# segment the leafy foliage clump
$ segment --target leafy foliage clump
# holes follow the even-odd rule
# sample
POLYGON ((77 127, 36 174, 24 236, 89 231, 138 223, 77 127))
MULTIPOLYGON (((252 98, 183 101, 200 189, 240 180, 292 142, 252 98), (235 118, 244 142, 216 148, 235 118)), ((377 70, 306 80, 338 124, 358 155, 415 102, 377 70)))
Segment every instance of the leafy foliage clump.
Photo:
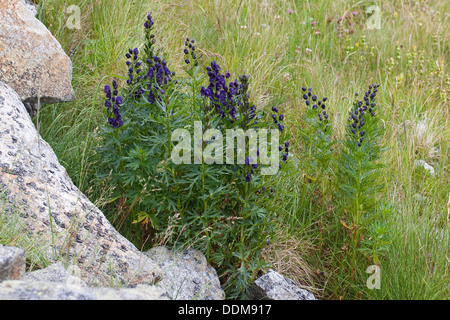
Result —
MULTIPOLYGON (((97 182, 107 181, 114 191, 110 201, 113 210, 118 210, 120 224, 130 228, 128 236, 141 245, 148 239, 161 239, 170 245, 191 245, 203 252, 209 261, 218 269, 230 298, 245 297, 247 288, 256 274, 265 264, 261 257, 261 251, 271 236, 273 228, 273 214, 265 208, 265 198, 260 195, 267 179, 261 172, 266 165, 260 160, 261 142, 257 150, 232 148, 233 159, 235 154, 239 160, 224 163, 221 159, 229 157, 228 151, 223 148, 223 133, 229 131, 259 134, 260 129, 274 127, 270 134, 277 137, 264 145, 266 157, 274 157, 284 162, 288 161, 289 143, 283 141, 283 148, 276 143, 279 133, 284 133, 283 115, 276 115, 273 123, 263 122, 264 114, 251 103, 249 88, 249 76, 243 75, 233 81, 229 72, 223 74, 219 65, 213 60, 206 69, 209 83, 205 88, 201 56, 197 56, 195 40, 186 38, 184 52, 185 78, 177 77, 170 70, 163 54, 154 47, 155 42, 153 17, 149 14, 145 23, 146 41, 142 53, 137 47, 126 52, 128 75, 125 87, 119 93, 117 81, 113 80, 113 88, 106 86, 105 114, 109 121, 99 128, 98 165, 97 182), (239 163, 240 156, 244 161, 239 163)), ((275 114, 279 111, 274 107, 275 114)))

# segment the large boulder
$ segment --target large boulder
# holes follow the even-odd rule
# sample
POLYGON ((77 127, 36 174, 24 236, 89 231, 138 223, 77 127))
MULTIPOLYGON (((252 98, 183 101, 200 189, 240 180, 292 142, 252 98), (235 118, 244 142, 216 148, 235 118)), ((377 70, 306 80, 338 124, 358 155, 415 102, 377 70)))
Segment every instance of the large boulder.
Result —
POLYGON ((173 300, 224 300, 225 294, 221 287, 219 279, 215 270, 212 266, 208 264, 204 255, 198 250, 191 249, 180 251, 172 251, 164 246, 151 249, 146 254, 157 263, 163 272, 162 279, 157 285, 173 300))
POLYGON ((1 0, 0 5, 0 80, 12 87, 19 95, 21 100, 26 103, 37 103, 38 99, 43 103, 65 102, 73 100, 75 96, 71 83, 72 77, 72 64, 59 43, 39 20, 35 18, 35 12, 32 6, 23 0, 1 0))
POLYGON ((0 202, 0 209, 4 212, 19 211, 23 220, 25 232, 39 237, 40 243, 35 244, 46 248, 46 258, 50 261, 63 259, 80 268, 82 279, 90 284, 94 283, 109 285, 115 281, 126 283, 152 282, 159 279, 160 271, 157 265, 115 230, 99 209, 75 186, 48 143, 42 139, 36 129, 19 96, 7 85, 0 81, 0 154, 0 193, 6 200, 0 202))

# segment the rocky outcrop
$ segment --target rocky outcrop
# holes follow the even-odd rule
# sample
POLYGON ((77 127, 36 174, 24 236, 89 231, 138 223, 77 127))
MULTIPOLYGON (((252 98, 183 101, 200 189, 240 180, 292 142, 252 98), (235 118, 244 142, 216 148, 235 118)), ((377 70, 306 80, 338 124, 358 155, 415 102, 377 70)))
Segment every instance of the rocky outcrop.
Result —
POLYGON ((0 82, 0 163, 0 192, 7 200, 0 203, 0 210, 6 212, 13 209, 19 212, 24 220, 24 232, 39 236, 41 242, 35 244, 46 248, 47 261, 55 261, 62 258, 81 269, 82 278, 89 284, 93 283, 109 285, 113 282, 127 283, 152 282, 158 280, 161 272, 156 264, 116 231, 103 214, 73 183, 48 143, 43 140, 37 131, 20 98, 9 86, 0 82))
POLYGON ((147 252, 148 256, 157 263, 163 272, 162 279, 157 285, 173 300, 224 300, 225 294, 221 287, 216 271, 208 264, 204 255, 199 250, 190 249, 183 251, 171 251, 166 247, 156 247, 147 252))
POLYGON ((28 4, 23 0, 1 0, 0 5, 0 80, 12 87, 19 95, 22 102, 35 104, 39 98, 40 103, 49 103, 69 101, 74 99, 75 95, 71 85, 72 75, 72 63, 58 42, 41 22, 35 18, 35 12, 32 5, 28 4))
POLYGON ((26 259, 25 257, 25 253, 22 249, 14 247, 4 246, 0 244, 0 282, 4 280, 15 279, 20 279, 24 275, 25 271, 25 263, 26 259))
MULTIPOLYGON (((167 300, 168 296, 159 288, 155 286, 143 285, 132 285, 124 287, 115 288, 97 287, 88 287, 86 283, 65 269, 61 262, 56 263, 44 269, 34 271, 24 274, 25 268, 25 252, 19 248, 0 246, 0 300, 167 300)), ((76 268, 71 270, 79 270, 76 268)))
POLYGON ((267 273, 262 276, 255 281, 250 288, 249 293, 249 298, 253 300, 316 300, 315 296, 308 291, 297 287, 293 281, 283 276, 274 270, 270 269, 267 273))
POLYGON ((0 283, 0 300, 169 300, 160 289, 154 286, 144 285, 140 285, 122 288, 87 288, 74 285, 70 285, 63 283, 40 281, 31 281, 12 280, 8 281, 4 281, 0 283))

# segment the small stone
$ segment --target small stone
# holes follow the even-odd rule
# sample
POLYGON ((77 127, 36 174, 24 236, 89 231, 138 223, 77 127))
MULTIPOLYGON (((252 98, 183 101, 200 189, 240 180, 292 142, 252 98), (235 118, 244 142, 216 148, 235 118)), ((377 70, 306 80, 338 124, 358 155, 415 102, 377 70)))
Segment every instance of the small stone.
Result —
POLYGON ((25 252, 19 248, 0 245, 0 282, 6 280, 16 280, 21 279, 25 272, 25 267, 26 259, 25 252))
POLYGON ((317 300, 313 294, 306 290, 298 287, 296 285, 292 280, 285 277, 270 268, 267 273, 255 280, 249 290, 249 299, 254 300, 317 300))

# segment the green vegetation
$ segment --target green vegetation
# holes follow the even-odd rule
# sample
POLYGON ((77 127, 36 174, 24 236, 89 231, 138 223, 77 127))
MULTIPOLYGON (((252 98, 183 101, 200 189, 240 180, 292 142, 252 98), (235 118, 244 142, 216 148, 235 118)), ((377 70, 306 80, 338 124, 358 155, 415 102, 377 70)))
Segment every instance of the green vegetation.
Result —
MULTIPOLYGON (((60 42, 73 62, 73 85, 78 99, 70 103, 45 105, 35 119, 42 135, 51 145, 77 186, 102 209, 116 227, 141 249, 147 242, 122 223, 127 208, 116 201, 113 186, 94 184, 100 155, 95 151, 100 142, 97 133, 106 123, 103 88, 115 78, 123 86, 126 81, 126 50, 146 41, 142 24, 148 11, 155 20, 156 47, 161 48, 176 75, 184 74, 184 42, 186 37, 195 39, 204 69, 213 60, 234 76, 245 74, 250 76, 250 93, 255 105, 269 114, 272 106, 276 106, 285 117, 286 134, 290 136, 290 158, 280 174, 268 184, 275 192, 263 206, 274 215, 274 235, 261 254, 272 266, 298 283, 311 289, 322 299, 448 299, 450 276, 450 202, 449 166, 450 136, 449 8, 448 1, 402 1, 380 2, 381 26, 380 30, 368 28, 366 9, 377 2, 321 1, 219 1, 193 0, 188 2, 108 0, 48 1, 40 0, 39 17, 60 42), (374 83, 379 84, 377 99, 377 149, 358 155, 358 147, 350 147, 348 113, 353 106, 355 93, 374 83), (308 127, 308 110, 303 97, 302 86, 313 87, 318 96, 328 96, 327 109, 332 127, 318 139, 308 127), (342 170, 354 167, 350 161, 365 161, 370 185, 361 185, 357 192, 364 195, 367 207, 356 204, 348 191, 353 182, 342 170), (63 11, 73 3, 81 8, 81 29, 68 29, 65 24, 70 15, 63 11), (381 289, 368 289, 366 268, 374 264, 380 265, 381 289), (434 168, 434 175, 416 163, 421 159, 434 168), (370 222, 362 226, 361 219, 370 222)), ((225 283, 228 275, 221 273, 221 280, 225 283)))

